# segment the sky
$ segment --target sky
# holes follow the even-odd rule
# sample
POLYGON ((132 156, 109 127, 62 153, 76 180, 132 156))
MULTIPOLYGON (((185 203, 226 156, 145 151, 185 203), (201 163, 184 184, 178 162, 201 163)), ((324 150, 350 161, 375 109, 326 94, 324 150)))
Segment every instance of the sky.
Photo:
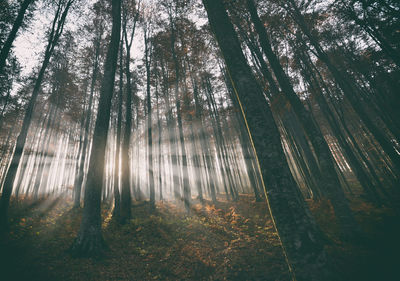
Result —
POLYGON ((14 48, 13 50, 19 61, 22 67, 22 75, 27 75, 30 73, 34 66, 38 64, 41 52, 45 49, 45 42, 44 37, 46 28, 44 27, 49 25, 51 19, 50 15, 41 15, 40 16, 38 12, 34 12, 34 17, 30 25, 26 29, 19 33, 14 43, 14 48))
MULTIPOLYGON (((31 21, 27 28, 19 32, 15 41, 13 50, 17 57, 22 67, 22 75, 29 75, 33 68, 40 62, 43 57, 42 55, 46 46, 46 42, 45 33, 49 28, 54 16, 54 9, 50 11, 43 7, 42 1, 37 1, 37 8, 34 13, 31 21)), ((64 31, 69 30, 76 30, 78 26, 77 22, 85 22, 71 9, 68 15, 64 31)), ((86 6, 95 0, 89 0, 87 1, 81 1, 78 3, 85 3, 86 6)))
MULTIPOLYGON (((37 2, 37 7, 32 20, 28 27, 18 33, 18 35, 14 43, 14 51, 22 67, 22 75, 24 76, 29 75, 33 68, 40 63, 46 45, 45 32, 49 27, 53 18, 53 13, 43 8, 42 0, 37 2)), ((141 59, 143 56, 143 35, 139 27, 137 28, 135 36, 135 41, 133 44, 133 55, 135 59, 141 59)), ((84 23, 85 19, 81 17, 76 13, 70 11, 69 15, 67 17, 66 26, 64 30, 76 30, 80 24, 84 23)), ((190 18, 195 21, 198 27, 202 26, 206 23, 206 19, 200 18, 194 13, 191 13, 190 18)), ((84 5, 90 5, 97 0, 84 0, 79 2, 79 4, 84 3, 84 5)), ((154 0, 140 0, 144 3, 154 2, 154 0)), ((78 8, 82 11, 82 6, 78 8)))

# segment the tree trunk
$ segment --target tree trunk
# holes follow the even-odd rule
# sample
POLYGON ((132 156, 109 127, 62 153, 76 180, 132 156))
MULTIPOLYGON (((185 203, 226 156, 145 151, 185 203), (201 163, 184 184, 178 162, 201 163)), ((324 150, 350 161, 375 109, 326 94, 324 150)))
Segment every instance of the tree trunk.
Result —
POLYGON ((120 179, 120 164, 121 138, 122 116, 123 91, 123 43, 121 40, 120 44, 119 73, 119 83, 118 106, 118 114, 117 129, 116 148, 115 163, 114 182, 114 207, 113 216, 118 219, 120 219, 120 193, 119 189, 120 179))
POLYGON ((203 0, 208 16, 211 27, 215 35, 224 58, 231 81, 250 135, 265 186, 265 192, 273 221, 280 237, 287 261, 294 280, 338 280, 331 277, 326 256, 323 246, 321 234, 310 214, 289 169, 281 144, 279 132, 275 124, 272 114, 260 88, 257 83, 247 63, 242 51, 236 34, 221 0, 203 0))
POLYGON ((204 156, 207 167, 206 170, 206 175, 208 179, 209 186, 212 200, 214 204, 217 202, 215 186, 215 181, 214 183, 215 178, 210 171, 214 171, 213 165, 211 159, 211 152, 210 147, 208 143, 206 143, 207 138, 205 132, 205 127, 202 118, 203 114, 199 98, 199 92, 196 86, 196 90, 192 93, 194 94, 195 108, 195 114, 196 120, 199 124, 200 132, 199 134, 201 151, 202 151, 204 156))
POLYGON ((146 84, 147 116, 147 139, 148 153, 147 157, 148 165, 148 179, 150 194, 150 203, 151 207, 155 208, 155 193, 153 163, 153 151, 152 128, 152 110, 151 101, 150 78, 151 56, 152 56, 150 43, 149 42, 150 31, 146 28, 144 32, 145 52, 146 79, 146 84))
POLYGON ((253 0, 247 0, 247 5, 256 30, 259 35, 259 39, 264 52, 267 57, 284 94, 289 101, 294 111, 301 122, 314 148, 315 152, 322 175, 321 181, 317 184, 324 186, 329 200, 331 201, 336 216, 346 235, 354 236, 360 233, 358 225, 354 218, 342 188, 341 188, 339 179, 335 170, 334 159, 327 143, 317 125, 312 118, 311 113, 307 111, 294 91, 289 79, 285 73, 271 47, 268 36, 262 23, 258 16, 256 8, 253 0))
POLYGON ((94 132, 88 172, 87 181, 85 192, 83 213, 81 225, 76 239, 71 247, 72 253, 76 255, 92 256, 100 254, 105 246, 101 230, 101 195, 104 173, 104 166, 107 137, 109 126, 111 103, 113 92, 116 67, 118 55, 120 37, 121 21, 121 1, 117 0, 112 0, 112 26, 111 39, 109 44, 104 67, 104 74, 100 92, 99 107, 94 132))
POLYGON ((303 32, 308 38, 313 47, 314 47, 319 59, 324 62, 339 86, 349 101, 355 111, 368 129, 373 135, 390 159, 396 171, 396 175, 400 175, 400 156, 389 139, 387 137, 377 126, 371 119, 362 104, 353 84, 347 79, 331 61, 331 60, 311 33, 304 20, 304 19, 295 3, 291 0, 290 3, 292 9, 290 11, 293 17, 303 32))
POLYGON ((74 184, 74 203, 73 208, 80 208, 81 194, 85 170, 85 164, 87 153, 87 148, 89 144, 89 132, 93 107, 92 104, 93 104, 94 92, 98 73, 100 50, 100 44, 101 38, 103 31, 100 27, 99 33, 96 39, 95 46, 95 53, 94 62, 91 81, 90 93, 86 115, 85 125, 84 130, 84 137, 81 155, 79 168, 74 184))
POLYGON ((7 58, 13 43, 17 35, 17 33, 19 29, 22 25, 25 14, 28 7, 34 0, 24 0, 21 5, 16 19, 10 32, 0 52, 0 74, 2 73, 6 63, 7 58))

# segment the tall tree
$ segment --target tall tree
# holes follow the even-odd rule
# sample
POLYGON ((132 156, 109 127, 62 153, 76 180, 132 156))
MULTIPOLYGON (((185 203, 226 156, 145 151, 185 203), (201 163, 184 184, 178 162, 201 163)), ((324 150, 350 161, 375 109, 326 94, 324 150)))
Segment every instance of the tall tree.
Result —
POLYGON ((35 1, 36 0, 24 0, 21 4, 20 8, 17 15, 12 28, 3 46, 0 51, 0 73, 2 73, 8 56, 11 49, 13 43, 17 35, 18 30, 19 30, 23 23, 24 18, 27 10, 31 3, 35 1))
POLYGON ((259 39, 263 50, 268 59, 280 86, 285 96, 289 101, 294 111, 299 119, 309 138, 316 152, 318 162, 322 175, 318 183, 326 189, 328 197, 331 201, 338 219, 345 231, 349 234, 355 233, 359 234, 358 226, 347 203, 347 200, 341 187, 340 182, 335 170, 334 159, 327 143, 325 140, 321 131, 315 123, 310 113, 305 108, 300 99, 296 94, 276 55, 274 54, 265 29, 258 15, 254 0, 246 0, 249 11, 256 30, 259 35, 259 39))
POLYGON ((95 29, 95 37, 93 40, 93 46, 94 50, 93 63, 91 78, 89 99, 87 109, 81 114, 86 115, 84 126, 84 133, 79 168, 75 179, 74 186, 74 207, 76 208, 80 207, 82 189, 84 178, 86 158, 87 156, 87 149, 90 142, 89 136, 90 126, 92 118, 92 114, 94 97, 96 83, 98 79, 99 71, 100 58, 101 46, 101 42, 104 30, 103 24, 100 18, 99 11, 100 13, 100 7, 95 7, 96 17, 93 22, 95 29))
POLYGON ((146 102, 147 110, 147 138, 148 154, 147 158, 148 164, 148 178, 150 194, 150 203, 152 207, 155 207, 155 189, 154 182, 153 159, 153 151, 152 128, 152 111, 151 90, 150 86, 151 80, 151 70, 152 52, 151 34, 152 33, 151 26, 152 25, 150 12, 147 19, 147 22, 143 25, 145 52, 144 57, 145 55, 146 80, 146 96, 147 104, 146 102))
POLYGON ((20 163, 21 157, 25 146, 26 140, 37 98, 38 97, 43 79, 52 54, 63 31, 66 18, 69 10, 75 0, 59 0, 56 4, 56 11, 47 41, 47 46, 44 55, 44 59, 36 80, 31 97, 28 103, 20 132, 17 139, 14 152, 12 157, 11 162, 4 181, 3 191, 0 203, 0 225, 2 230, 6 229, 7 223, 7 212, 17 170, 20 163))
POLYGON ((308 26, 298 6, 293 0, 289 0, 284 5, 302 31, 306 36, 314 48, 319 59, 324 62, 340 88, 343 92, 355 111, 368 129, 373 135, 392 162, 398 176, 400 173, 400 156, 396 149, 396 148, 388 137, 376 124, 371 118, 366 109, 364 104, 359 101, 363 99, 360 95, 359 87, 355 84, 344 74, 336 66, 328 55, 324 50, 308 26))
POLYGON ((82 220, 78 234, 71 248, 72 253, 76 255, 84 255, 91 256, 100 254, 105 246, 101 230, 101 199, 104 171, 105 156, 110 117, 111 104, 114 86, 119 47, 121 27, 121 0, 112 0, 112 28, 110 41, 107 52, 104 68, 104 74, 101 86, 98 112, 94 132, 85 192, 82 220))
POLYGON ((119 83, 118 102, 117 125, 116 148, 115 158, 114 187, 114 207, 113 216, 120 220, 120 188, 119 190, 120 182, 120 172, 121 142, 122 116, 123 94, 123 72, 124 74, 123 67, 123 44, 122 39, 120 44, 119 65, 119 83))
POLYGON ((123 30, 123 34, 126 50, 125 70, 127 87, 126 94, 126 104, 125 102, 126 110, 126 118, 123 142, 122 147, 122 171, 121 188, 122 186, 121 195, 121 222, 124 223, 128 221, 131 217, 131 202, 130 179, 130 172, 129 149, 131 137, 132 125, 132 81, 130 68, 131 58, 131 48, 139 15, 140 1, 138 2, 138 6, 136 9, 136 2, 124 2, 123 9, 123 22, 122 26, 123 30), (133 16, 133 22, 131 27, 128 23, 131 16, 133 16), (128 30, 129 26, 132 29, 128 30))
MULTIPOLYGON (((181 75, 181 70, 180 61, 177 54, 176 46, 176 42, 178 38, 177 33, 177 19, 178 13, 181 8, 185 7, 185 3, 180 3, 172 1, 171 3, 167 3, 170 29, 170 44, 171 51, 174 67, 175 73, 174 90, 176 106, 179 138, 180 145, 182 157, 181 156, 182 166, 182 175, 184 199, 184 204, 187 212, 191 211, 190 210, 190 202, 191 198, 189 182, 188 173, 187 155, 186 154, 185 140, 183 132, 181 105, 180 89, 179 84, 182 78, 181 75)), ((178 146, 177 142, 175 145, 178 146)))
POLYGON ((294 280, 334 280, 328 268, 326 253, 324 249, 321 234, 314 221, 307 209, 289 169, 281 144, 280 136, 273 117, 265 98, 246 61, 236 34, 221 0, 203 0, 211 26, 227 66, 227 70, 231 81, 251 138, 264 183, 265 192, 272 217, 283 247, 294 280))

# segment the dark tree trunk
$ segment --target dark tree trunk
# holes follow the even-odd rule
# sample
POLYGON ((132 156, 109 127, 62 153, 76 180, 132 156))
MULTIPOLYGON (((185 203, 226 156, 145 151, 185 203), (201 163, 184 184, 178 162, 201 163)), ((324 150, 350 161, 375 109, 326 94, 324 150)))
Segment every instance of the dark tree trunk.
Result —
POLYGON ((177 115, 178 127, 179 137, 179 141, 181 148, 182 158, 182 164, 181 162, 183 173, 182 172, 183 182, 183 188, 184 202, 185 208, 187 212, 190 212, 191 196, 191 192, 189 184, 188 166, 184 135, 183 130, 182 118, 181 107, 180 98, 177 94, 176 97, 177 115))
POLYGON ((207 102, 208 102, 209 110, 211 113, 211 118, 218 155, 220 169, 222 173, 223 183, 227 201, 230 201, 229 193, 235 202, 237 198, 234 188, 234 184, 230 173, 229 166, 227 159, 227 154, 225 150, 225 144, 220 123, 219 117, 215 103, 213 93, 210 82, 208 78, 204 78, 204 87, 208 97, 207 102))
POLYGON ((77 158, 76 156, 75 170, 76 172, 74 182, 73 199, 75 199, 75 195, 77 179, 78 179, 80 165, 80 161, 83 156, 83 144, 85 132, 85 115, 87 104, 87 99, 88 81, 87 83, 88 77, 85 81, 84 100, 84 104, 82 108, 82 113, 80 121, 80 127, 79 140, 77 158))
MULTIPOLYGON (((172 19, 172 15, 170 13, 171 39, 171 51, 173 59, 175 71, 175 86, 174 91, 177 110, 177 115, 178 129, 179 139, 182 156, 181 160, 182 162, 182 177, 184 198, 183 198, 186 211, 189 212, 190 210, 190 190, 188 178, 188 174, 186 153, 184 137, 183 133, 183 129, 181 113, 181 108, 179 91, 180 73, 180 64, 175 51, 176 32, 174 24, 172 19)), ((178 148, 177 139, 174 145, 176 146, 175 153, 175 157, 177 157, 178 148)), ((175 190, 175 197, 179 199, 180 195, 179 196, 175 190)), ((178 159, 176 159, 176 164, 178 164, 178 159)), ((174 186, 175 184, 175 177, 174 179, 174 186)), ((177 169, 178 167, 174 168, 177 169)))
POLYGON ((322 175, 321 182, 318 183, 326 188, 326 193, 331 202, 338 220, 346 234, 352 236, 360 232, 358 225, 353 216, 342 188, 341 188, 339 179, 335 170, 334 159, 328 145, 323 136, 322 133, 313 119, 310 112, 307 111, 294 91, 289 79, 285 73, 278 59, 272 49, 265 29, 259 17, 253 0, 247 0, 247 4, 255 29, 259 35, 259 39, 263 50, 268 59, 282 90, 300 121, 314 148, 315 152, 322 175))
POLYGON ((16 19, 10 32, 0 52, 0 74, 2 73, 6 63, 7 58, 13 43, 17 35, 18 29, 22 26, 24 17, 27 9, 30 4, 36 0, 24 0, 21 5, 16 19))
MULTIPOLYGON (((190 128, 190 134, 191 150, 194 155, 193 158, 194 167, 198 170, 198 172, 195 178, 195 183, 198 193, 198 198, 202 204, 204 204, 204 200, 202 187, 201 182, 202 182, 201 177, 201 170, 200 159, 197 148, 196 143, 196 135, 198 139, 198 134, 195 134, 193 126, 194 124, 198 127, 200 121, 197 115, 193 119, 192 114, 188 114, 188 121, 190 128)), ((192 84, 194 96, 198 95, 197 91, 198 91, 197 83, 194 77, 193 76, 192 71, 190 71, 190 65, 188 60, 187 59, 188 69, 189 67, 190 76, 192 84)), ((188 107, 190 103, 189 97, 185 97, 185 103, 188 107)))
POLYGON ((146 78, 146 95, 147 105, 146 103, 147 109, 147 138, 148 154, 147 158, 148 162, 148 178, 150 194, 150 203, 151 207, 155 208, 155 193, 153 163, 153 151, 152 128, 152 108, 151 103, 150 76, 151 56, 152 56, 150 43, 149 40, 150 33, 148 29, 144 30, 145 54, 146 78))
MULTIPOLYGON (((130 220, 131 216, 131 177, 131 167, 129 159, 129 150, 132 127, 132 81, 130 67, 130 59, 131 61, 130 53, 137 22, 138 18, 138 11, 135 15, 132 29, 130 34, 128 34, 127 26, 128 18, 127 12, 124 6, 123 15, 123 35, 126 48, 125 73, 127 82, 126 97, 126 118, 124 136, 122 145, 121 178, 121 222, 125 223, 130 220)), ((138 184, 136 188, 139 188, 138 184)))
POLYGON ((109 44, 104 67, 104 74, 100 92, 99 106, 93 138, 93 142, 91 152, 85 192, 83 213, 81 225, 76 239, 71 247, 72 253, 76 255, 92 256, 100 254, 105 246, 101 230, 101 197, 104 173, 104 166, 107 137, 109 126, 111 103, 113 92, 116 67, 117 63, 120 37, 121 21, 121 1, 117 0, 112 0, 112 26, 111 39, 109 44))
MULTIPOLYGON (((358 181, 359 181, 367 195, 368 200, 376 204, 381 204, 379 195, 376 191, 375 186, 373 186, 372 182, 368 175, 357 158, 346 137, 343 133, 338 122, 330 108, 325 98, 322 93, 322 89, 321 89, 316 81, 311 70, 309 70, 305 64, 304 68, 303 75, 306 81, 309 85, 311 90, 314 94, 317 102, 320 107, 325 114, 325 116, 329 123, 331 128, 341 147, 343 148, 346 155, 349 163, 358 181)), ((304 63, 311 63, 309 59, 304 63)))
POLYGON ((159 95, 157 87, 158 84, 156 82, 156 88, 155 92, 156 96, 157 112, 156 111, 157 116, 157 120, 158 138, 158 175, 159 195, 161 201, 163 201, 163 195, 162 176, 162 172, 161 174, 162 168, 162 126, 160 117, 159 102, 159 95))
POLYGON ((123 142, 122 147, 122 162, 121 164, 122 168, 121 173, 122 177, 121 188, 121 222, 125 223, 130 220, 131 216, 131 203, 130 178, 130 172, 129 149, 132 126, 132 96, 131 81, 129 65, 130 62, 127 59, 126 64, 127 85, 126 100, 126 118, 124 134, 123 142))
POLYGON ((294 280, 336 280, 330 275, 326 255, 323 246, 321 234, 314 221, 310 215, 289 169, 281 144, 279 133, 274 121, 272 114, 260 88, 255 80, 243 54, 236 34, 221 0, 203 0, 208 16, 211 27, 215 35, 227 66, 228 73, 233 85, 236 97, 241 108, 256 154, 262 177, 265 183, 265 191, 272 217, 282 243, 283 247, 294 280))
POLYGON ((94 91, 98 73, 99 62, 100 50, 100 43, 103 30, 104 29, 100 28, 99 33, 96 39, 95 46, 95 53, 94 62, 91 80, 90 92, 84 128, 84 136, 79 167, 76 178, 74 184, 74 203, 73 208, 80 208, 81 194, 82 188, 85 170, 85 164, 87 153, 87 148, 89 144, 89 132, 92 115, 93 106, 94 91))

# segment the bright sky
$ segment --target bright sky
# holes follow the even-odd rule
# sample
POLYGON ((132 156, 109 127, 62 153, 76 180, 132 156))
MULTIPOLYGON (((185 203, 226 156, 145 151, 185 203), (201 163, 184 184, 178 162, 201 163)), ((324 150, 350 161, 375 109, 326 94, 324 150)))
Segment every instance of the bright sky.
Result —
MULTIPOLYGON (((26 29, 19 32, 14 44, 14 51, 22 67, 22 75, 28 75, 35 66, 43 59, 43 55, 46 45, 45 33, 49 28, 53 19, 54 14, 54 10, 44 9, 42 1, 37 1, 37 8, 29 25, 26 29)), ((71 9, 68 14, 64 31, 69 30, 76 30, 78 26, 77 22, 84 23, 84 21, 71 9)), ((79 2, 79 10, 85 10, 85 8, 81 9, 83 5, 89 5, 95 1, 93 0, 84 0, 79 2)))
MULTIPOLYGON (((51 21, 51 15, 41 14, 35 11, 33 19, 29 27, 24 30, 19 32, 17 37, 14 43, 14 51, 21 64, 22 68, 22 75, 28 75, 32 69, 38 62, 45 47, 45 42, 44 37, 46 29, 45 27, 47 27, 51 21)), ((41 2, 39 1, 37 10, 41 10, 41 2)))

